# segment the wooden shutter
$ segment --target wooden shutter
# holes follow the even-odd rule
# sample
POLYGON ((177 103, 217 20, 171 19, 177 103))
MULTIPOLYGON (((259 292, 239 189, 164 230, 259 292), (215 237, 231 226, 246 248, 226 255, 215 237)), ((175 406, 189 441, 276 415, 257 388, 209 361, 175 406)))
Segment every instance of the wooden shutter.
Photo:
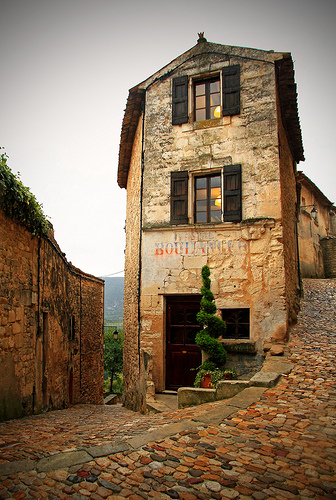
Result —
POLYGON ((171 172, 171 224, 184 224, 188 223, 188 171, 183 171, 181 172, 171 172))
POLYGON ((188 122, 188 76, 181 76, 173 79, 172 99, 172 124, 176 125, 188 122))
POLYGON ((240 65, 234 65, 222 68, 222 79, 223 101, 223 116, 234 115, 240 114, 240 65))
POLYGON ((241 165, 233 165, 224 167, 224 222, 232 221, 236 222, 241 221, 242 217, 242 194, 241 171, 241 165))

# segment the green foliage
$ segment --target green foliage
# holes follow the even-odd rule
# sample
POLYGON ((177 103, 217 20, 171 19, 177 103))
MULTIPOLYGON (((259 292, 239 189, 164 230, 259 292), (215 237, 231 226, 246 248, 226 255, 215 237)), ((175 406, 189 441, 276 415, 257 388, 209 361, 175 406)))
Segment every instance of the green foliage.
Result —
MULTIPOLYGON (((113 386, 115 377, 120 379, 122 373, 123 367, 123 332, 119 333, 117 340, 114 337, 114 333, 112 328, 109 328, 108 332, 104 336, 104 342, 105 346, 104 355, 104 367, 105 371, 109 374, 110 378, 110 392, 113 392, 113 386)), ((122 378, 120 383, 119 381, 119 386, 123 385, 122 384, 122 378)))
POLYGON ((222 344, 216 339, 225 333, 226 325, 223 320, 214 315, 217 309, 214 300, 214 296, 210 289, 211 285, 210 274, 210 270, 208 266, 203 266, 201 274, 203 283, 201 290, 202 295, 200 312, 197 315, 197 319, 204 329, 196 334, 196 343, 203 351, 209 355, 209 359, 204 362, 200 367, 195 382, 195 387, 199 386, 202 376, 200 372, 218 371, 221 371, 227 360, 227 354, 222 344))
POLYGON ((42 205, 38 203, 35 197, 30 191, 28 187, 24 186, 20 179, 19 175, 14 175, 7 163, 7 155, 4 153, 0 155, 0 204, 6 216, 17 220, 29 230, 34 235, 41 234, 48 235, 49 224, 42 210, 42 205))
POLYGON ((214 389, 220 380, 228 380, 226 379, 235 380, 238 378, 236 373, 234 369, 230 370, 222 370, 215 368, 211 370, 207 368, 205 364, 208 361, 205 361, 202 366, 202 367, 198 372, 195 378, 194 387, 201 387, 202 381, 204 375, 211 375, 211 380, 214 389))

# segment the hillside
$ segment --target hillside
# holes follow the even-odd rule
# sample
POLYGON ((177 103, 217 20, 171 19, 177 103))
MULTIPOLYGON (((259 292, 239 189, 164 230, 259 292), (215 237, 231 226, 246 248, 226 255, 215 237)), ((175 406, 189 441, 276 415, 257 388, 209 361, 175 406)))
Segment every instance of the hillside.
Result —
POLYGON ((104 315, 104 325, 122 326, 123 318, 123 305, 124 283, 124 277, 102 277, 105 281, 105 292, 104 315))

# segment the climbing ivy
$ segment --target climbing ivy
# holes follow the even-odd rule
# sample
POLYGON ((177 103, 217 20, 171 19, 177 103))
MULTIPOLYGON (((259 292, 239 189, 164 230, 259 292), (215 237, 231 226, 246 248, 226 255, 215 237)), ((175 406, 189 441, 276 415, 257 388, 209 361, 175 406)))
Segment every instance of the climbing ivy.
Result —
POLYGON ((221 319, 214 315, 217 309, 217 308, 214 302, 214 296, 210 289, 211 288, 210 271, 209 266, 203 266, 202 271, 201 270, 203 284, 201 291, 202 297, 200 305, 201 305, 200 311, 197 315, 197 319, 204 328, 196 334, 196 343, 203 351, 209 355, 209 358, 200 366, 199 370, 213 370, 224 367, 227 359, 227 353, 223 346, 217 339, 226 332, 226 323, 221 319))
POLYGON ((0 205, 6 216, 17 220, 29 230, 34 236, 38 234, 48 235, 49 224, 42 210, 42 205, 38 203, 35 197, 30 191, 28 187, 24 186, 20 179, 19 175, 14 175, 7 163, 8 156, 4 152, 0 156, 0 205))

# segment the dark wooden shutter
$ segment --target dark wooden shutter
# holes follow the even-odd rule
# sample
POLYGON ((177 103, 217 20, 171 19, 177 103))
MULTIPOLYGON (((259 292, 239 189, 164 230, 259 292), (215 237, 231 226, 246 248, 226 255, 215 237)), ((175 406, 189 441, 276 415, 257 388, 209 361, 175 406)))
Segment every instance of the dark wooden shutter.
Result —
POLYGON ((234 115, 240 114, 240 65, 234 65, 222 68, 223 102, 223 116, 234 115))
POLYGON ((188 171, 183 171, 181 172, 171 172, 171 224, 184 224, 188 223, 188 171))
POLYGON ((182 76, 173 79, 172 100, 172 124, 176 125, 188 122, 188 76, 182 76))
POLYGON ((233 165, 224 167, 224 222, 232 221, 234 222, 241 221, 242 217, 242 193, 241 170, 241 165, 233 165))

